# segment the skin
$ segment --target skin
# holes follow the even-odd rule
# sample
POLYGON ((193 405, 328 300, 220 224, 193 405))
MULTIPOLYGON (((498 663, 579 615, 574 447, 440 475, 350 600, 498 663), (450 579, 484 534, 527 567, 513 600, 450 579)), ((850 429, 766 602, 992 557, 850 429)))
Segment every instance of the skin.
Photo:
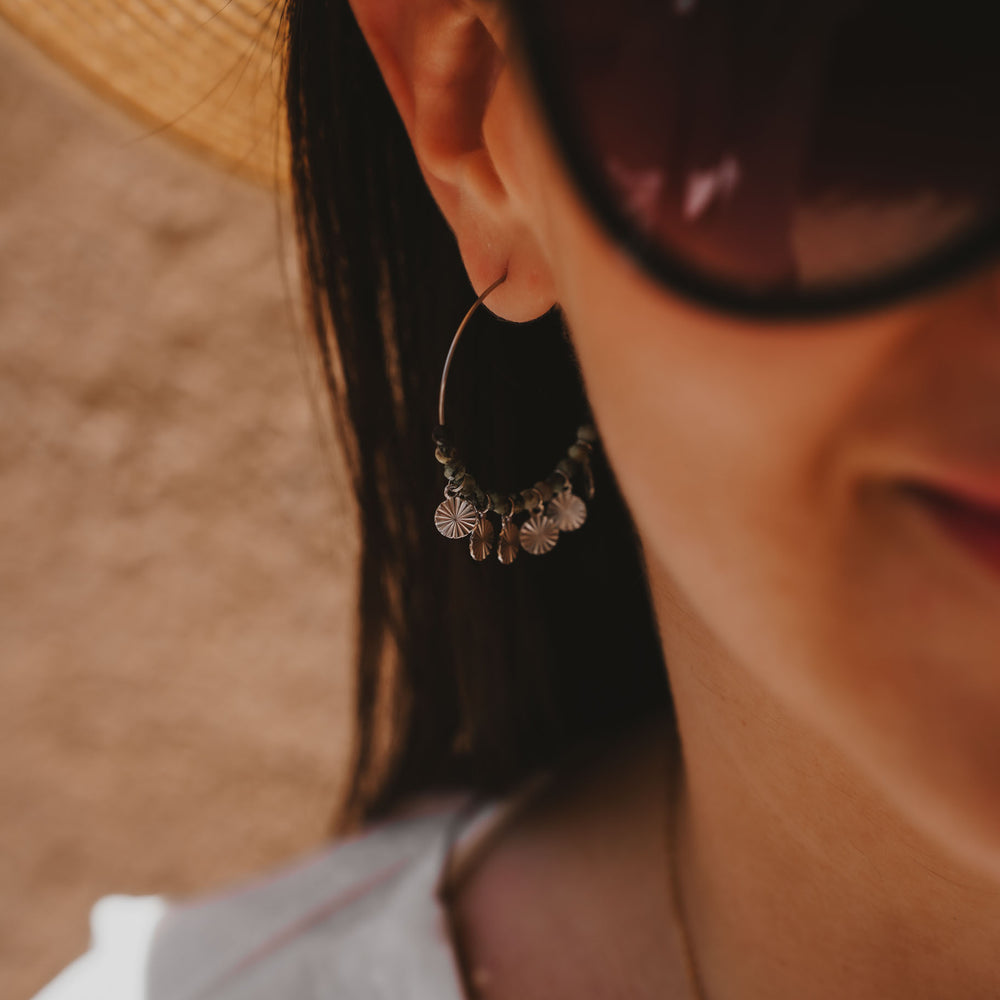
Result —
POLYGON ((683 781, 675 793, 664 769, 663 735, 649 732, 571 779, 527 814, 461 879, 453 913, 475 993, 488 997, 683 997, 682 954, 673 947, 665 851, 665 811, 677 810, 679 886, 692 949, 708 999, 996 997, 1000 987, 1000 580, 944 538, 897 484, 957 468, 1000 471, 1000 274, 990 269, 890 308, 835 321, 768 326, 713 313, 650 281, 598 228, 555 153, 525 75, 517 68, 499 7, 460 0, 354 0, 355 11, 406 123, 427 183, 457 235, 471 279, 478 290, 509 273, 488 304, 510 320, 534 319, 557 301, 566 314, 602 440, 640 534, 677 709, 683 754, 683 781))

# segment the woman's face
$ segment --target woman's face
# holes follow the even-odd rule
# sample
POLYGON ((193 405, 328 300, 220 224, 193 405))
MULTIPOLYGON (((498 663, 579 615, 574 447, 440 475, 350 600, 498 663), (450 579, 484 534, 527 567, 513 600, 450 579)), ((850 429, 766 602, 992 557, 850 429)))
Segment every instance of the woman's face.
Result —
POLYGON ((645 277, 600 231, 557 158, 529 88, 509 66, 501 75, 484 119, 484 141, 511 203, 539 246, 538 261, 511 256, 509 284, 549 281, 569 324, 602 440, 642 539, 670 659, 671 625, 695 626, 793 713, 842 748, 923 827, 995 860, 1000 846, 1000 570, 995 547, 992 567, 946 535, 924 505, 900 488, 904 481, 939 482, 955 476, 987 477, 1000 490, 1000 272, 988 271, 904 305, 833 322, 774 324, 744 321, 694 306, 645 277))

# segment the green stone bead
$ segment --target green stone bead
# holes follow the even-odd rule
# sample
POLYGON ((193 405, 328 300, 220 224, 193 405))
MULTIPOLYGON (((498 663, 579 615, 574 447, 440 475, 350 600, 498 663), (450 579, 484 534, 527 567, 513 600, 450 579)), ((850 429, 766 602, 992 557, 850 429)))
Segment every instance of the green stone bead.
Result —
POLYGON ((496 492, 490 492, 488 495, 490 509, 499 513, 499 506, 505 498, 502 495, 496 492))
POLYGON ((519 496, 514 501, 512 507, 512 513, 516 514, 525 511, 527 508, 523 499, 519 496))
POLYGON ((454 481, 465 475, 465 466, 460 462, 454 461, 444 466, 444 472, 445 478, 451 481, 454 481))
POLYGON ((577 438, 585 442, 592 444, 597 443, 598 438, 596 429, 591 425, 582 425, 577 430, 577 438))
POLYGON ((533 489, 539 493, 542 503, 546 503, 551 499, 554 494, 554 487, 545 481, 539 481, 534 484, 533 489))
POLYGON ((478 509, 488 508, 489 504, 489 497, 485 490, 477 486, 474 491, 474 501, 478 509))

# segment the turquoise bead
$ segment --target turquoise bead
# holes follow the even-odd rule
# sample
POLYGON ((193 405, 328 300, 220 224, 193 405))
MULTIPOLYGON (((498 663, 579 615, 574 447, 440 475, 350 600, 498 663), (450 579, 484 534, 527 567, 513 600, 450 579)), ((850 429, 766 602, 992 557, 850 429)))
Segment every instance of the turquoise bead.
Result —
POLYGON ((534 484, 533 489, 539 493, 542 503, 546 503, 551 499, 554 494, 554 487, 545 481, 539 481, 534 484))

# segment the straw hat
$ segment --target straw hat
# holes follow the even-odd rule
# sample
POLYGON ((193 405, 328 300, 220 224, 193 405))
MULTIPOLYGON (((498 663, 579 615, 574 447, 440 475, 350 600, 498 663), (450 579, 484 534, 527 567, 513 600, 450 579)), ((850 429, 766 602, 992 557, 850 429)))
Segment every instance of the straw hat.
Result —
POLYGON ((98 93, 138 115, 152 127, 198 148, 227 168, 254 181, 271 184, 286 180, 288 156, 281 107, 279 28, 282 0, 0 0, 0 17, 98 93))

